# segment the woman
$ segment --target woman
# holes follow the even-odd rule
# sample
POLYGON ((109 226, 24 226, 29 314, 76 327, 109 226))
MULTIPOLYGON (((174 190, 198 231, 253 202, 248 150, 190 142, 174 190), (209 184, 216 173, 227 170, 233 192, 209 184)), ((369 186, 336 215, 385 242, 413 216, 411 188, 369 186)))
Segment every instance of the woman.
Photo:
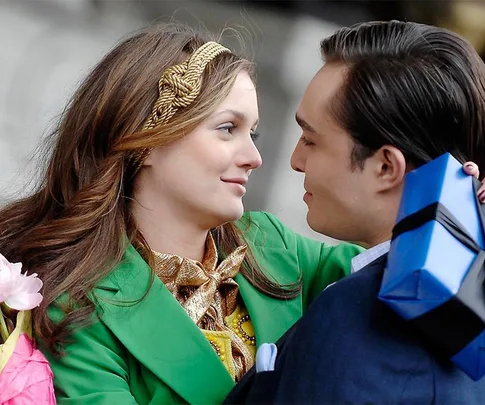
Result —
POLYGON ((263 163, 253 140, 257 137, 258 111, 252 64, 205 36, 178 25, 156 26, 119 44, 93 70, 74 95, 57 129, 56 142, 41 187, 32 195, 0 210, 0 252, 11 261, 20 261, 44 281, 44 301, 36 311, 34 322, 36 336, 54 371, 58 403, 120 404, 220 403, 235 384, 254 363, 256 344, 275 341, 295 322, 318 292, 349 272, 351 258, 361 250, 345 243, 333 248, 294 234, 274 217, 264 213, 243 214, 242 199, 250 173, 263 163))

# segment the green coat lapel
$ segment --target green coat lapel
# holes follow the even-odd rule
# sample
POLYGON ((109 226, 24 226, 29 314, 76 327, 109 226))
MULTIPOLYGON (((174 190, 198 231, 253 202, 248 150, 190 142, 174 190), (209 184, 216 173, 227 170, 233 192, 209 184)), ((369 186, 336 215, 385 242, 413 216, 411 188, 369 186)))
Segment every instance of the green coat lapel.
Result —
POLYGON ((205 337, 168 290, 158 278, 154 279, 150 291, 143 300, 130 306, 115 304, 141 298, 149 285, 150 269, 133 247, 129 247, 125 255, 125 261, 118 266, 108 279, 100 285, 99 289, 105 292, 118 290, 114 295, 101 292, 98 300, 103 310, 102 320, 111 330, 131 354, 144 366, 189 403, 202 404, 221 402, 233 386, 234 382, 205 337))
MULTIPOLYGON (((302 311, 301 295, 295 299, 289 300, 276 299, 268 296, 260 292, 253 287, 246 278, 239 274, 234 279, 239 285, 241 295, 251 318, 255 330, 256 338, 256 342, 258 347, 263 343, 268 343, 275 342, 301 317, 302 311)), ((285 249, 281 248, 266 247, 261 250, 265 253, 263 258, 255 248, 254 253, 263 271, 278 282, 282 284, 293 282, 298 279, 298 266, 295 254, 285 249), (285 268, 287 276, 290 273, 290 277, 282 277, 282 273, 274 270, 285 268), (271 258, 272 264, 268 264, 268 258, 271 258), (289 270, 293 267, 294 271, 289 270)))

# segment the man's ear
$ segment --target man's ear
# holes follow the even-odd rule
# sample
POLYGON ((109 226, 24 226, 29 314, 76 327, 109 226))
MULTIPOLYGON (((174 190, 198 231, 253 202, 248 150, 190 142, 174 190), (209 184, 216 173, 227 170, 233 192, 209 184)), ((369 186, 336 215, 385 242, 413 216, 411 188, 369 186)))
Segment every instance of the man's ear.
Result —
POLYGON ((402 187, 403 182, 406 174, 406 161, 402 152, 395 147, 389 145, 385 145, 378 149, 371 158, 373 173, 377 183, 377 192, 383 192, 402 187))

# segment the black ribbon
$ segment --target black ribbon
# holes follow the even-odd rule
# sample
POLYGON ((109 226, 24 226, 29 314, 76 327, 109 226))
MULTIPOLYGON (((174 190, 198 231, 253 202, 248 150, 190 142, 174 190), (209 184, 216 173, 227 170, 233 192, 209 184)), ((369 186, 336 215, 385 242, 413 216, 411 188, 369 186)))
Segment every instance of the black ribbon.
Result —
MULTIPOLYGON (((413 214, 408 216, 394 226, 392 240, 404 233, 417 228, 432 220, 437 220, 451 235, 478 255, 475 259, 456 295, 441 305, 409 321, 412 326, 422 331, 427 339, 435 345, 448 356, 452 357, 458 353, 479 335, 485 328, 485 292, 484 288, 485 274, 485 253, 453 214, 445 206, 438 202, 427 206, 413 214)), ((481 184, 477 179, 473 179, 475 194, 475 199, 478 209, 482 227, 485 235, 485 206, 479 202, 476 194, 481 184)))

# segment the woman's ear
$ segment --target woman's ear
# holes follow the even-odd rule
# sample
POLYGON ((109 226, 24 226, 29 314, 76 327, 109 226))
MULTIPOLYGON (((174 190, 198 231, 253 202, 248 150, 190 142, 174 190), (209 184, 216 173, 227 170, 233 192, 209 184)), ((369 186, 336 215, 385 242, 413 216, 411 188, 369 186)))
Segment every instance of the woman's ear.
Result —
POLYGON ((141 165, 141 167, 143 167, 152 166, 153 162, 153 150, 149 152, 147 157, 144 160, 141 165))

